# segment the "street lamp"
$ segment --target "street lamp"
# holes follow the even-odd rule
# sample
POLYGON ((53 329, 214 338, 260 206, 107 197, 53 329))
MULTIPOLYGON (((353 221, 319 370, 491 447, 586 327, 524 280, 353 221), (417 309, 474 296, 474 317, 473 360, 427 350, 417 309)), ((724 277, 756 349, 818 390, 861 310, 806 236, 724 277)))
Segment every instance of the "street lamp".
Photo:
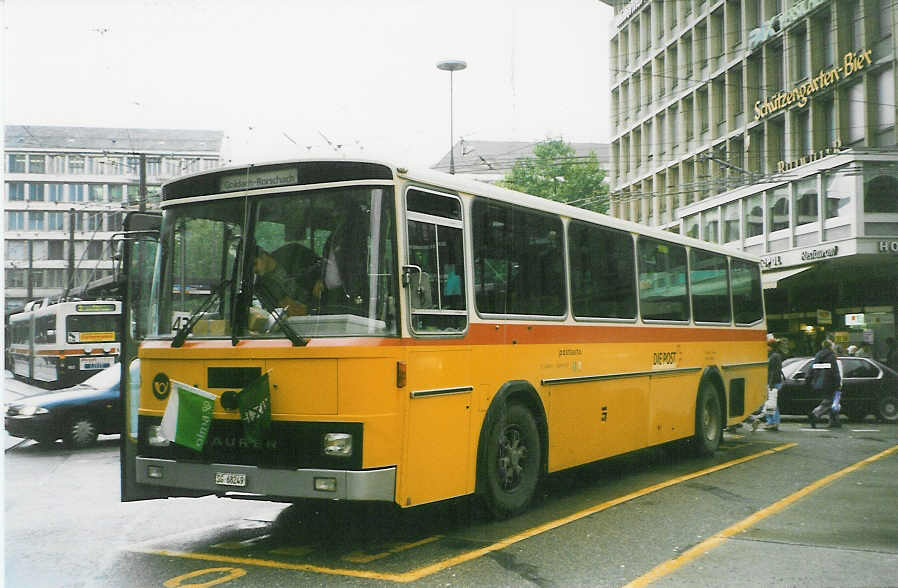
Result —
POLYGON ((446 59, 439 61, 436 65, 438 69, 450 72, 450 167, 449 174, 455 174, 454 155, 454 138, 453 115, 453 78, 454 72, 465 69, 467 65, 466 61, 455 59, 446 59))

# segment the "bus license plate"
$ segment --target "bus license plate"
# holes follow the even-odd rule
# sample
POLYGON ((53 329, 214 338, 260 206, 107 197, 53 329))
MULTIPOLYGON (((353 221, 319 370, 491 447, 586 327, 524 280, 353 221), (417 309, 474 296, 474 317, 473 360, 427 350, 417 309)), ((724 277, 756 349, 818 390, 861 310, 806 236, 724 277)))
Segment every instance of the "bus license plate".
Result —
POLYGON ((242 487, 246 487, 246 474, 225 472, 217 472, 215 478, 215 483, 218 485, 242 487))
POLYGON ((114 357, 101 357, 99 358, 81 358, 79 364, 80 370, 92 370, 105 369, 112 366, 114 362, 114 357))

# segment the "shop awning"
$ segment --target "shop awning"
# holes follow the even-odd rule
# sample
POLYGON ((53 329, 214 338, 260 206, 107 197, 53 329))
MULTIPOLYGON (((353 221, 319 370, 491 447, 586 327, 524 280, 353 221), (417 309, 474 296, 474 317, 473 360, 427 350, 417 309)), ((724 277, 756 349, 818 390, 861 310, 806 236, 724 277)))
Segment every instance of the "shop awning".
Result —
POLYGON ((762 278, 762 285, 764 289, 770 289, 775 288, 778 282, 784 279, 805 271, 811 268, 811 266, 804 266, 802 267, 794 267, 771 271, 763 271, 761 276, 762 278))

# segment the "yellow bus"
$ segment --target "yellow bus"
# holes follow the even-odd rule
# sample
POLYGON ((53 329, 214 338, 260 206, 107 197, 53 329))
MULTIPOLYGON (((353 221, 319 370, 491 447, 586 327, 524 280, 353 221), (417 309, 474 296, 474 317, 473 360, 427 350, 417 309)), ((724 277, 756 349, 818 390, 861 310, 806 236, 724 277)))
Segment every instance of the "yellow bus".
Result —
POLYGON ((123 368, 127 428, 123 438, 123 499, 210 494, 287 501, 314 499, 391 502, 407 508, 476 492, 499 518, 525 510, 542 475, 655 445, 689 438, 700 453, 715 452, 725 427, 740 422, 766 398, 766 334, 759 262, 750 255, 529 195, 432 171, 413 171, 381 162, 342 159, 293 161, 222 169, 177 179, 163 186, 161 230, 141 257, 131 254, 125 319, 130 339, 123 368), (211 393, 214 400, 202 445, 192 448, 174 442, 160 428, 175 381, 211 393), (262 437, 248 431, 237 401, 264 374, 268 380, 270 424, 262 437), (205 292, 202 305, 184 293, 205 292))

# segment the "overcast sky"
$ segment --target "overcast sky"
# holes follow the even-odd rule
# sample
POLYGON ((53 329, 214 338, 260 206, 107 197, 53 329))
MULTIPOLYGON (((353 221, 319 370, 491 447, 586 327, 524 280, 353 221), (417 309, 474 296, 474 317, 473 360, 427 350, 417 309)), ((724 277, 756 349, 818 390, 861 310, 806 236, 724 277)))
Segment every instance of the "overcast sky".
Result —
POLYGON ((461 0, 443 1, 409 0, 43 0, 0 0, 4 13, 3 58, 4 123, 10 124, 209 129, 224 131, 223 156, 235 163, 332 153, 323 135, 349 155, 392 158, 398 165, 431 166, 449 149, 449 74, 434 67, 441 58, 467 60, 469 68, 455 74, 455 136, 473 140, 536 140, 559 136, 570 141, 603 142, 609 139, 608 32, 613 10, 598 0, 461 0))

